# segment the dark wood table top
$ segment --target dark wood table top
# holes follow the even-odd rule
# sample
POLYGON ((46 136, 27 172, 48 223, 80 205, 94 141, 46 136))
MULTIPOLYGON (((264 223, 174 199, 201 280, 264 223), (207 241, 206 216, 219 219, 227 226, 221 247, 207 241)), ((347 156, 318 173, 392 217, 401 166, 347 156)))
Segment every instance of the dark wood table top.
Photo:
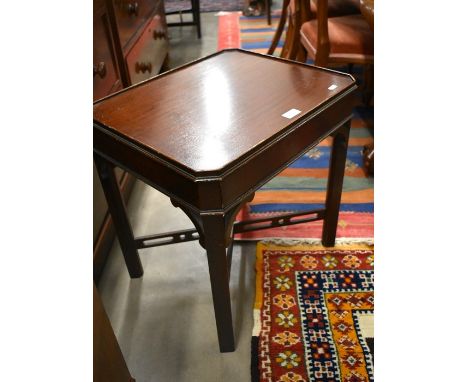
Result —
POLYGON ((281 135, 294 125, 318 112, 355 87, 355 82, 351 76, 333 71, 239 50, 226 50, 168 72, 96 102, 94 106, 94 122, 98 127, 109 131, 180 168, 192 174, 199 175, 219 174, 237 163, 254 151, 258 151, 271 140, 281 135), (300 110, 298 114, 288 118, 282 115, 293 109, 300 110))

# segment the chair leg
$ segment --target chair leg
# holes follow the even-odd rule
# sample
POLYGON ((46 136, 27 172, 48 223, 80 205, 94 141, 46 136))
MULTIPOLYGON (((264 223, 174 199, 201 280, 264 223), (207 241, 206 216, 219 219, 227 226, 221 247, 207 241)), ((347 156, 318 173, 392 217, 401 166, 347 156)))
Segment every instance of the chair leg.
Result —
POLYGON ((296 60, 299 50, 299 45, 301 45, 300 41, 298 41, 299 37, 299 35, 294 35, 294 37, 292 41, 290 49, 286 57, 288 59, 292 60, 296 60))
POLYGON ((288 18, 288 25, 287 29, 284 43, 280 56, 282 58, 287 58, 291 49, 291 47, 293 39, 294 32, 294 26, 293 19, 290 15, 288 18))
POLYGON ((282 10, 279 22, 276 30, 271 44, 267 53, 268 55, 272 55, 274 52, 277 46, 283 32, 285 25, 287 16, 288 8, 290 1, 291 0, 283 0, 283 3, 282 10))
POLYGON ((296 58, 299 47, 300 44, 301 46, 300 37, 300 30, 302 23, 302 15, 301 10, 297 10, 295 14, 291 18, 291 20, 294 20, 292 33, 291 37, 291 41, 286 58, 291 60, 295 60, 296 58))
POLYGON ((307 52, 303 45, 300 42, 298 49, 298 51, 296 57, 296 61, 303 63, 305 63, 307 60, 307 52))

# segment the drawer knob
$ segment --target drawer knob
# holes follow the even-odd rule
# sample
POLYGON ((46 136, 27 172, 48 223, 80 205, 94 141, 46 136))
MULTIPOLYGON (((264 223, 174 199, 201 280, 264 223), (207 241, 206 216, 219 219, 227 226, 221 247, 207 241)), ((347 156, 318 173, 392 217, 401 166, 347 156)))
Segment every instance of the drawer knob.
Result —
POLYGON ((97 64, 93 65, 93 77, 97 75, 98 75, 102 78, 104 78, 106 74, 106 67, 105 62, 102 61, 97 64))
POLYGON ((150 73, 152 70, 152 63, 150 62, 145 63, 143 62, 137 62, 135 65, 136 74, 137 73, 141 72, 144 73, 147 71, 150 73))
POLYGON ((166 32, 163 30, 154 30, 153 33, 153 37, 155 40, 158 39, 163 39, 167 38, 166 36, 166 32))
POLYGON ((128 3, 127 8, 129 15, 133 15, 132 14, 136 16, 138 15, 138 11, 139 5, 138 7, 138 2, 133 2, 135 3, 128 3))

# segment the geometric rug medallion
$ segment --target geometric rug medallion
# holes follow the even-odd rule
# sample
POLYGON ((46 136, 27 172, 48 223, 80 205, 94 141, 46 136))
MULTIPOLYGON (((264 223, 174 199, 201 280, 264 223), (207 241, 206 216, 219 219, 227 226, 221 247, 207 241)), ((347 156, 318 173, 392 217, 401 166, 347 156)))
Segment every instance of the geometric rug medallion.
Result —
POLYGON ((337 241, 337 246, 327 249, 319 244, 279 245, 259 243, 257 247, 256 278, 256 294, 254 312, 254 325, 252 341, 252 382, 263 381, 295 382, 318 381, 328 382, 337 381, 355 382, 362 381, 373 381, 373 312, 374 308, 373 275, 374 252, 372 243, 361 241, 337 241))

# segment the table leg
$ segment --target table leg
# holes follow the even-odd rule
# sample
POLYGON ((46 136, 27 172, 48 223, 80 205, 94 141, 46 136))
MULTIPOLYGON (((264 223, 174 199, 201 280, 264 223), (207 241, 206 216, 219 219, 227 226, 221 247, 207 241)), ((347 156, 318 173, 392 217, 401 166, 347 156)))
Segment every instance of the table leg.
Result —
POLYGON ((327 247, 334 246, 335 242, 338 219, 342 190, 347 153, 347 149, 351 122, 349 119, 335 134, 333 140, 330 162, 325 208, 325 212, 322 236, 322 244, 327 247))
POLYGON ((281 36, 283 32, 286 21, 289 3, 290 3, 290 0, 283 0, 282 12, 280 18, 278 25, 276 30, 271 44, 267 53, 269 55, 273 55, 274 52, 279 42, 281 36))
POLYGON ((109 162, 95 153, 94 158, 97 170, 112 219, 120 244, 128 271, 131 278, 137 278, 143 276, 143 269, 136 245, 133 233, 127 214, 125 205, 122 196, 114 171, 114 166, 109 162))
POLYGON ((221 352, 231 352, 235 350, 235 346, 230 297, 228 261, 226 254, 226 232, 229 224, 225 215, 213 213, 201 215, 205 239, 205 246, 207 253, 213 302, 218 336, 219 346, 221 352))

